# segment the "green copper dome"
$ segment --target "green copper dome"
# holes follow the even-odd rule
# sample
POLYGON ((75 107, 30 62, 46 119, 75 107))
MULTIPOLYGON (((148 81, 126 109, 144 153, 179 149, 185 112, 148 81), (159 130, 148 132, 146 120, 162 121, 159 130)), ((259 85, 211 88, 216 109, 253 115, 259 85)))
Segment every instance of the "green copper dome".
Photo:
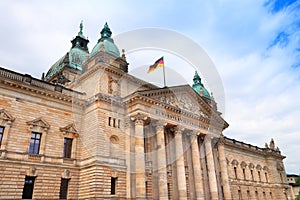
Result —
POLYGON ((80 31, 79 31, 77 36, 71 41, 72 45, 70 51, 61 58, 54 64, 51 67, 46 74, 45 79, 46 81, 50 79, 56 74, 60 72, 64 67, 67 67, 82 72, 82 66, 88 57, 88 49, 87 45, 89 41, 86 38, 83 34, 82 31, 83 25, 81 21, 80 26, 80 31))
POLYGON ((196 70, 193 80, 193 82, 194 82, 192 86, 195 91, 201 96, 203 96, 210 99, 211 98, 209 93, 202 83, 201 80, 200 76, 198 74, 196 70))
POLYGON ((108 53, 117 57, 120 57, 120 52, 118 48, 114 43, 113 39, 111 37, 112 32, 111 32, 110 28, 109 28, 107 23, 105 23, 104 27, 101 32, 101 37, 98 41, 96 45, 94 47, 90 55, 91 58, 93 56, 100 51, 104 51, 108 53))

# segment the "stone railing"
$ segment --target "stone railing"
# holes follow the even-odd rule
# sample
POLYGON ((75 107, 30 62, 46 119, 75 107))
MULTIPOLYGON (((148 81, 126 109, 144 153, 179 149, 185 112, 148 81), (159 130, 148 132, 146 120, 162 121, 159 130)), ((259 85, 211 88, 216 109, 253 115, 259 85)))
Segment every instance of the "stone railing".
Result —
POLYGON ((241 141, 238 141, 234 139, 229 139, 231 138, 224 137, 226 143, 229 144, 235 145, 235 146, 244 148, 248 148, 249 150, 253 150, 257 152, 267 153, 265 152, 279 154, 280 156, 281 152, 280 151, 274 150, 267 148, 263 148, 249 144, 245 143, 241 141))
POLYGON ((59 92, 66 95, 71 96, 76 96, 77 98, 84 94, 83 93, 79 92, 66 88, 62 85, 54 84, 43 81, 35 78, 27 74, 24 75, 16 72, 5 69, 0 67, 0 80, 7 79, 15 81, 20 82, 46 90, 50 91, 59 92))

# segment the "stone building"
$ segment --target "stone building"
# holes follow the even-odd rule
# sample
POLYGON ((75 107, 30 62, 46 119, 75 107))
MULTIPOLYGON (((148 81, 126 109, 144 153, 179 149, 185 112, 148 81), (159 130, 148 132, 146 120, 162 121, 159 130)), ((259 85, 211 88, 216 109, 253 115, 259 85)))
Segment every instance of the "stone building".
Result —
POLYGON ((287 174, 287 179, 288 183, 292 188, 292 196, 293 198, 291 199, 295 199, 298 194, 300 194, 300 184, 297 183, 297 179, 299 178, 299 175, 293 174, 287 174))
POLYGON ((2 68, 0 68, 0 189, 0 199, 161 199, 291 199, 291 191, 287 182, 283 162, 284 157, 275 146, 273 140, 263 148, 225 137, 222 133, 228 126, 217 109, 217 103, 201 82, 199 75, 195 73, 193 86, 185 85, 161 88, 134 77, 128 73, 128 65, 124 52, 121 53, 111 37, 112 32, 106 23, 99 39, 90 54, 87 46, 89 42, 82 32, 82 24, 77 36, 71 41, 72 45, 70 51, 57 61, 41 79, 2 68))

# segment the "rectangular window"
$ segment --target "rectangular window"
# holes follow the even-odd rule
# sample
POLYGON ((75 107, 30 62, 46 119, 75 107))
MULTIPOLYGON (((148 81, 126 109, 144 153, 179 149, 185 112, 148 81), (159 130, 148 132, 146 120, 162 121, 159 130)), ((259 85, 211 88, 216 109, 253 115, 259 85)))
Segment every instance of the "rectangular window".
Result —
POLYGON ((116 194, 116 188, 117 182, 117 178, 111 177, 111 193, 112 195, 116 194))
POLYGON ((261 183, 261 175, 259 170, 258 173, 259 180, 261 183))
POLYGON ((267 183, 268 181, 268 177, 267 172, 265 172, 265 177, 267 183))
POLYGON ((0 147, 2 143, 2 140, 4 132, 4 127, 0 126, 0 147))
POLYGON ((32 132, 30 143, 29 154, 39 154, 40 145, 41 137, 41 133, 32 132))
POLYGON ((60 190, 59 199, 67 199, 68 187, 69 179, 66 179, 62 178, 61 181, 60 190))
POLYGON ((118 128, 120 128, 121 124, 120 119, 118 121, 118 128))
POLYGON ((237 179, 237 171, 236 167, 234 167, 234 171, 235 179, 237 179))
POLYGON ((71 158, 72 148, 72 143, 73 139, 69 138, 64 138, 64 146, 63 157, 66 158, 71 158))
POLYGON ((251 176, 253 182, 254 180, 254 176, 252 168, 250 172, 251 172, 251 176))
POLYGON ((23 190, 22 197, 22 199, 32 199, 33 192, 34 186, 35 177, 31 177, 27 176, 25 178, 23 190))
POLYGON ((247 190, 247 196, 248 200, 252 199, 251 198, 250 192, 251 191, 247 190))
POLYGON ((111 126, 111 117, 109 117, 108 120, 108 126, 111 126))
POLYGON ((113 127, 116 127, 116 120, 117 119, 113 118, 113 127))

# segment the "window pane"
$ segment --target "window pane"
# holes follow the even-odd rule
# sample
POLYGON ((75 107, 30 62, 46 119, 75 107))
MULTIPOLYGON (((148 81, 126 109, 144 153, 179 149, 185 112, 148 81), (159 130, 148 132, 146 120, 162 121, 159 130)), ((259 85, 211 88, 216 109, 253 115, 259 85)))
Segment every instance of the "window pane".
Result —
POLYGON ((0 147, 1 145, 4 131, 4 127, 1 127, 0 125, 0 147))
POLYGON ((41 134, 39 133, 32 132, 30 143, 29 152, 31 154, 37 154, 39 153, 40 143, 41 134))
POLYGON ((71 158, 72 148, 72 140, 74 139, 68 138, 64 138, 64 146, 63 157, 67 158, 71 158))

